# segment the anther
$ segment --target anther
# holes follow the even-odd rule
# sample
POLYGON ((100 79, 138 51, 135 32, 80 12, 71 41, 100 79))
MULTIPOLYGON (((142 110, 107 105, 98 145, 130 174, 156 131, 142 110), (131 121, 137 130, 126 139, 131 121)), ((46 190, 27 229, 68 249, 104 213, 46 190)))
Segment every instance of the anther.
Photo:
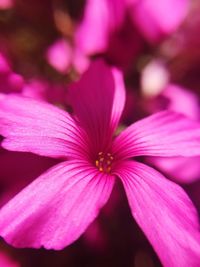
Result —
POLYGON ((112 153, 106 153, 104 154, 103 152, 99 152, 98 155, 98 157, 96 161, 95 160, 95 165, 99 170, 101 172, 109 173, 111 172, 112 162, 114 158, 113 157, 111 154, 112 153))
POLYGON ((100 166, 99 165, 99 161, 97 159, 95 162, 96 167, 100 166))

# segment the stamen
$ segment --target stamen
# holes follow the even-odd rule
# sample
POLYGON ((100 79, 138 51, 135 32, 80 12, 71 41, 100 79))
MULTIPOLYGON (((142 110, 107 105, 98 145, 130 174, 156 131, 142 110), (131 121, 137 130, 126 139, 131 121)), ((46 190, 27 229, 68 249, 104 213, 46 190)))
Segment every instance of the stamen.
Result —
POLYGON ((112 162, 114 158, 111 153, 107 153, 99 152, 98 155, 98 157, 95 162, 95 166, 97 167, 100 172, 110 173, 111 172, 112 162))
POLYGON ((96 167, 99 167, 99 161, 97 159, 95 162, 96 167))

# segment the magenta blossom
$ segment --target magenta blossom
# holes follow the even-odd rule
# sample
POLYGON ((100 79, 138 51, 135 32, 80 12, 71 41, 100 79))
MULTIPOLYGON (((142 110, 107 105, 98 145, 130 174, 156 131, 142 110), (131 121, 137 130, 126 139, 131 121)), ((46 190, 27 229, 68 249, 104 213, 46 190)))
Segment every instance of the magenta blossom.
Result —
POLYGON ((22 76, 14 72, 13 71, 9 63, 9 61, 4 53, 0 52, 0 92, 8 93, 9 92, 20 92, 24 84, 24 80, 22 76))
POLYGON ((74 65, 79 72, 86 69, 88 65, 88 57, 97 54, 103 54, 112 62, 124 70, 129 69, 130 65, 141 50, 145 49, 144 40, 153 45, 161 41, 172 33, 176 31, 187 15, 189 8, 189 0, 183 0, 128 0, 86 0, 83 15, 75 30, 75 54, 74 65))
MULTIPOLYGON (((153 100, 150 105, 153 104, 152 108, 152 112, 159 111, 157 110, 167 109, 173 111, 178 112, 187 116, 194 120, 199 121, 200 112, 199 101, 198 96, 190 90, 189 90, 178 85, 172 84, 168 84, 163 90, 158 97, 153 100)), ((162 157, 148 157, 149 161, 163 172, 167 174, 167 176, 176 181, 182 183, 190 183, 200 179, 200 164, 199 166, 200 157, 199 156, 195 157, 162 157)))
POLYGON ((120 179, 124 186, 133 216, 144 232, 158 254, 164 266, 169 267, 189 267, 199 266, 200 258, 200 239, 198 217, 195 209, 189 198, 181 187, 168 180, 155 170, 130 158, 141 155, 172 156, 194 156, 200 154, 200 129, 198 124, 186 118, 182 115, 168 111, 155 114, 131 125, 116 137, 113 137, 124 106, 125 94, 122 76, 118 70, 111 68, 101 61, 96 61, 88 70, 77 83, 70 88, 70 97, 75 117, 52 105, 27 98, 14 95, 1 95, 0 106, 0 132, 5 138, 2 143, 3 147, 9 150, 32 152, 41 155, 56 158, 63 158, 63 162, 53 167, 31 183, 18 194, 0 210, 0 233, 7 242, 17 247, 31 247, 38 248, 42 246, 48 249, 61 249, 76 240, 96 217, 100 209, 107 201, 111 193, 116 178, 120 179))
POLYGON ((0 9, 7 9, 12 8, 14 3, 13 2, 12 0, 0 0, 0 9))
POLYGON ((132 18, 134 22, 143 35, 149 42, 154 43, 158 41, 177 30, 179 26, 185 18, 189 10, 189 0, 175 0, 177 1, 169 0, 162 0, 158 1, 154 0, 141 0, 137 1, 133 0, 128 0, 131 4, 129 8, 132 14, 131 18, 132 18))
POLYGON ((72 60, 72 49, 69 43, 65 40, 61 38, 59 39, 58 39, 47 49, 45 57, 50 65, 59 72, 63 74, 65 74, 69 71, 71 62, 72 60))
POLYGON ((20 267, 21 265, 20 263, 13 259, 12 258, 9 254, 2 250, 0 250, 0 266, 3 267, 20 267))
POLYGON ((82 73, 82 71, 88 68, 88 57, 97 54, 103 54, 111 62, 124 70, 129 69, 131 63, 142 49, 143 49, 144 43, 141 37, 138 33, 130 19, 128 13, 129 6, 127 6, 127 0, 87 0, 85 3, 84 13, 82 18, 75 30, 75 53, 73 62, 77 70, 82 73))

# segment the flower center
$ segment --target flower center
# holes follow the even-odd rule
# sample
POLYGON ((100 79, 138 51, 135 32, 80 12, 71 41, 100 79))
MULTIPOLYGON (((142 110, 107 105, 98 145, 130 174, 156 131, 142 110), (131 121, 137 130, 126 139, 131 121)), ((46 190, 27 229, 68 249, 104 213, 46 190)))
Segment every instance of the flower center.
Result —
POLYGON ((107 173, 110 173, 113 160, 114 159, 111 153, 107 153, 99 152, 98 155, 97 160, 95 162, 96 167, 100 170, 99 171, 107 173))

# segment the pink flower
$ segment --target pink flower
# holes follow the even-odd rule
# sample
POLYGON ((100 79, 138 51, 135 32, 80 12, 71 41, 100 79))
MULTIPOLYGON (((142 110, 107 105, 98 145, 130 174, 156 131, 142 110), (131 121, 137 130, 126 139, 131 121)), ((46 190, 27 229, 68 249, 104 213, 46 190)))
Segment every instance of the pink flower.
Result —
POLYGON ((20 92, 24 84, 24 80, 22 76, 14 72, 13 71, 10 66, 9 61, 5 55, 1 52, 0 53, 0 92, 6 92, 4 93, 13 92, 20 92))
MULTIPOLYGON (((66 105, 66 87, 61 83, 51 83, 46 79, 37 77, 26 80, 24 80, 23 76, 14 72, 8 59, 5 54, 0 51, 0 92, 7 93, 17 93, 29 97, 36 99, 44 100, 45 101, 62 105, 66 105)), ((59 46, 64 44, 58 43, 59 46)))
POLYGON ((123 69, 127 70, 133 60, 144 47, 144 43, 134 26, 129 17, 128 12, 127 0, 87 0, 85 5, 84 12, 82 19, 78 24, 75 31, 75 54, 73 63, 79 72, 88 68, 88 62, 87 57, 97 54, 103 54, 109 61, 123 69))
POLYGON ((165 97, 168 101, 168 109, 174 111, 181 113, 195 120, 199 120, 200 118, 200 110, 199 99, 197 95, 193 92, 190 90, 178 85, 174 84, 168 84, 161 93, 161 96, 165 97))
MULTIPOLYGON (((192 92, 180 86, 173 84, 168 84, 163 90, 159 96, 152 101, 154 105, 153 106, 155 110, 167 109, 173 111, 181 113, 193 119, 194 120, 199 121, 200 110, 199 107, 199 100, 197 96, 192 92), (166 101, 165 105, 161 105, 162 103, 162 99, 164 103, 166 101)), ((196 157, 191 157, 187 158, 183 157, 152 157, 148 158, 152 164, 164 172, 169 177, 174 180, 178 182, 185 183, 190 183, 200 179, 200 164, 199 166, 200 157, 198 156, 196 157)))
POLYGON ((104 0, 98 1, 100 0, 87 0, 86 3, 83 20, 81 21, 76 30, 75 39, 79 49, 87 54, 102 53, 100 52, 105 51, 108 45, 108 39, 111 32, 116 30, 120 28, 123 22, 125 14, 126 4, 126 0, 116 0, 112 1, 104 0))
POLYGON ((137 1, 133 0, 132 9, 130 6, 130 10, 132 13, 132 18, 141 32, 147 40, 153 43, 174 32, 182 22, 186 16, 188 12, 189 8, 189 0, 175 0, 177 1, 169 0, 162 0, 158 1, 154 0, 143 0, 137 1))
POLYGON ((185 18, 188 12, 189 0, 161 0, 159 1, 153 0, 86 0, 83 15, 75 30, 75 53, 74 66, 80 71, 87 68, 88 64, 87 57, 97 54, 104 54, 109 60, 111 62, 127 71, 133 61, 140 52, 145 49, 144 39, 149 43, 154 44, 161 41, 166 37, 176 31, 185 18))
POLYGON ((7 9, 12 8, 14 3, 13 2, 12 0, 0 0, 0 9, 7 9))
POLYGON ((67 90, 65 85, 57 83, 50 82, 46 79, 42 78, 33 78, 25 83, 21 91, 21 95, 35 99, 42 100, 47 102, 54 103, 61 106, 61 105, 65 106, 66 104, 66 92, 67 90))
POLYGON ((46 58, 49 64, 59 72, 63 74, 67 73, 69 71, 71 62, 72 60, 72 48, 71 48, 69 43, 65 40, 60 38, 61 39, 56 40, 47 50, 46 53, 46 58))
POLYGON ((132 214, 135 219, 142 229, 158 254, 164 266, 169 267, 199 266, 200 258, 200 239, 198 218, 195 208, 183 189, 174 183, 168 180, 155 170, 130 158, 143 155, 170 156, 194 156, 200 154, 199 125, 179 114, 168 111, 158 113, 135 123, 127 128, 114 139, 113 136, 117 126, 124 106, 125 94, 122 76, 116 69, 109 67, 101 61, 96 61, 75 85, 70 88, 70 97, 74 113, 73 117, 66 112, 49 104, 14 95, 1 95, 0 108, 0 131, 5 137, 1 145, 8 150, 25 151, 55 158, 63 158, 63 161, 40 176, 25 188, 0 210, 0 233, 8 243, 18 247, 40 247, 60 249, 70 244, 80 236, 97 216, 101 207, 106 203, 111 193, 116 177, 121 180, 127 195, 132 214))
POLYGON ((10 257, 7 253, 2 250, 0 252, 0 266, 3 267, 20 267, 21 265, 21 264, 10 257))

